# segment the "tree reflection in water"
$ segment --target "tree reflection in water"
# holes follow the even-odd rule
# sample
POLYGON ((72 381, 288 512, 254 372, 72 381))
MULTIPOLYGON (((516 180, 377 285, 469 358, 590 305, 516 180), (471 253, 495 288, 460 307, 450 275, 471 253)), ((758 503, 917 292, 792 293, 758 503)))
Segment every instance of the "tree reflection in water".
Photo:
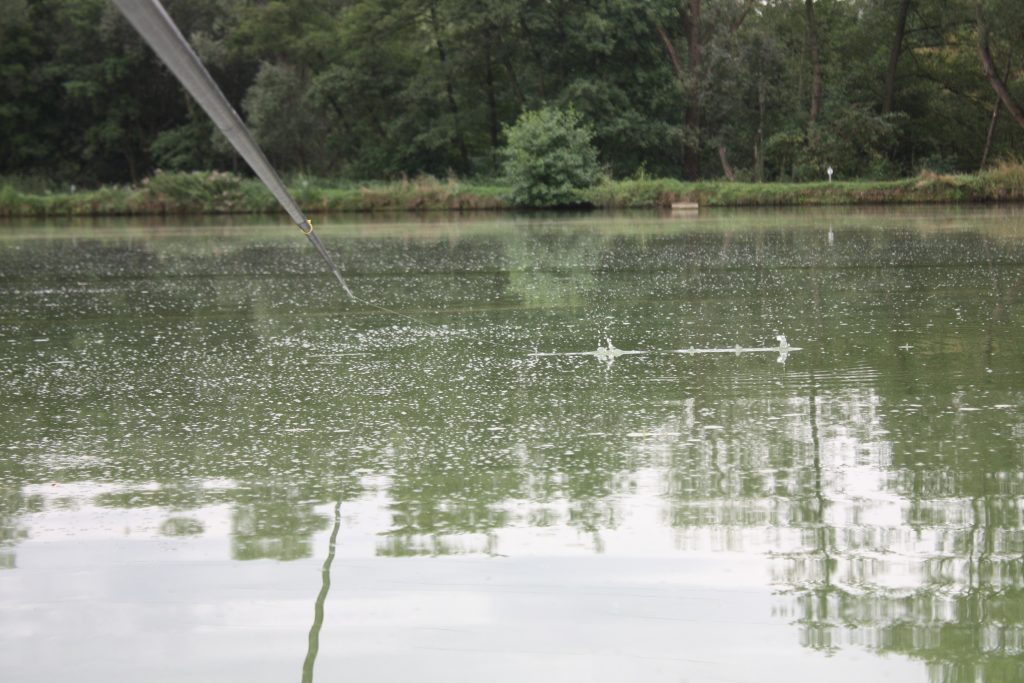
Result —
POLYGON ((212 510, 225 510, 229 556, 238 560, 311 558, 318 538, 331 529, 309 641, 308 672, 317 653, 339 520, 338 499, 377 505, 367 553, 377 556, 533 553, 522 538, 575 552, 616 552, 642 514, 642 552, 734 551, 771 562, 781 601, 808 647, 830 652, 853 645, 922 658, 937 682, 1024 680, 1024 522, 1021 308, 1024 254, 1017 217, 991 228, 987 213, 965 230, 960 217, 907 225, 886 215, 837 219, 831 240, 806 214, 759 214, 746 218, 706 218, 687 228, 651 218, 650 225, 563 222, 460 234, 456 228, 360 238, 353 274, 390 305, 436 318, 449 327, 419 329, 366 310, 339 310, 306 295, 307 253, 265 235, 165 235, 45 241, 27 237, 14 249, 1 249, 0 330, 6 337, 0 383, 9 398, 0 419, 0 565, 14 566, 14 545, 33 533, 35 515, 74 507, 159 514, 151 532, 187 543, 210 534, 212 510), (628 348, 760 346, 782 332, 805 350, 778 365, 772 357, 668 354, 620 357, 610 368, 586 358, 529 358, 533 349, 583 349, 606 334, 628 348), (79 483, 90 493, 66 501, 65 487, 79 483), (361 483, 363 474, 381 483, 374 492, 361 483))
MULTIPOLYGON (((906 462, 920 453, 893 450, 893 462, 873 477, 877 490, 850 492, 838 480, 819 489, 816 479, 814 497, 824 505, 803 524, 805 544, 800 550, 780 554, 776 582, 797 598, 796 615, 802 644, 823 651, 854 644, 883 653, 903 653, 928 662, 930 679, 943 682, 1016 681, 1024 679, 1024 531, 1022 527, 1022 481, 1012 456, 988 453, 986 468, 970 457, 959 463, 942 437, 933 444, 940 452, 928 454, 951 461, 944 468, 928 469, 919 461, 906 462)), ((938 423, 931 428, 950 436, 938 423)), ((965 429, 963 423, 949 429, 965 429)))
POLYGON ((325 613, 325 603, 329 593, 331 584, 331 570, 335 554, 337 538, 341 523, 341 500, 339 499, 334 505, 333 524, 328 543, 328 549, 321 572, 321 588, 314 603, 314 619, 309 632, 307 651, 302 670, 302 683, 312 683, 315 664, 319 650, 320 634, 324 621, 325 613))

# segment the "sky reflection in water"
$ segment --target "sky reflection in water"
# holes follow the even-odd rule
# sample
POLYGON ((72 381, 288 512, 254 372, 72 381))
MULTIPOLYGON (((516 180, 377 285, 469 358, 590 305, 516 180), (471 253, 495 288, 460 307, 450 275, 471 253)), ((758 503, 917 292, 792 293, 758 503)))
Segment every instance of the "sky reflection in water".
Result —
POLYGON ((118 224, 7 227, 0 231, 0 597, 0 674, 18 680, 118 678, 299 679, 314 643, 317 678, 500 680, 831 680, 1014 681, 1024 679, 1024 306, 1024 215, 1019 210, 717 212, 685 219, 651 215, 327 223, 321 230, 359 295, 426 322, 422 325, 344 300, 298 237, 282 226, 243 221, 193 226, 118 224), (778 362, 774 353, 536 356, 614 347, 647 351, 776 346, 780 333, 801 350, 778 362), (328 592, 322 582, 331 534, 337 534, 328 592), (318 593, 324 612, 311 641, 318 593))

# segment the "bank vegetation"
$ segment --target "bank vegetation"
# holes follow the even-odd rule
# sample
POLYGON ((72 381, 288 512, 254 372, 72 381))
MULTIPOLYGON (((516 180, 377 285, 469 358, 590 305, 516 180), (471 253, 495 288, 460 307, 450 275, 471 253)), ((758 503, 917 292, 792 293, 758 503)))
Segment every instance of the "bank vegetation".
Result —
MULTIPOLYGON (((705 181, 695 182, 641 177, 616 180, 606 178, 579 193, 570 207, 587 209, 668 208, 676 202, 695 202, 704 207, 741 207, 879 204, 1024 202, 1024 164, 1004 162, 977 174, 942 174, 926 171, 912 178, 886 181, 861 180, 806 183, 705 181)), ((35 191, 10 180, 0 182, 0 216, 71 216, 275 213, 281 209, 258 180, 226 172, 208 172, 159 172, 137 185, 111 185, 88 191, 35 191)), ((297 177, 289 185, 304 210, 314 214, 387 211, 470 211, 532 208, 518 203, 508 182, 463 181, 452 176, 444 180, 426 176, 389 182, 356 183, 297 177)))

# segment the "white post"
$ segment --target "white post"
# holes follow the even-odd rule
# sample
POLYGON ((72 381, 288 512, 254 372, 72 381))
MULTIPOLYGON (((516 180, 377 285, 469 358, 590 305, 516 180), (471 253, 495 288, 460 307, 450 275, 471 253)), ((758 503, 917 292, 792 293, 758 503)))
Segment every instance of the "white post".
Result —
POLYGON ((834 171, 831 165, 829 165, 827 169, 828 179, 830 184, 832 182, 832 178, 834 171))

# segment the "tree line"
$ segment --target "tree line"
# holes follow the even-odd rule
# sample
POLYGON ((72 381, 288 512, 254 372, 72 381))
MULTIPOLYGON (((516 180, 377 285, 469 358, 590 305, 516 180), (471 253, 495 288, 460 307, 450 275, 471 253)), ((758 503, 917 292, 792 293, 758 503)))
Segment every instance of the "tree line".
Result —
MULTIPOLYGON (((507 129, 521 114, 550 106, 570 111, 591 130, 603 169, 613 177, 660 176, 688 179, 801 180, 821 178, 830 164, 840 177, 886 178, 909 175, 924 169, 940 172, 969 171, 1021 153, 1024 138, 1024 12, 1019 0, 473 0, 165 0, 166 7, 282 172, 351 179, 393 178, 422 174, 494 177, 500 174, 507 129)), ((241 162, 107 0, 0 0, 0 174, 88 184, 138 181, 156 170, 237 169, 241 162)))

